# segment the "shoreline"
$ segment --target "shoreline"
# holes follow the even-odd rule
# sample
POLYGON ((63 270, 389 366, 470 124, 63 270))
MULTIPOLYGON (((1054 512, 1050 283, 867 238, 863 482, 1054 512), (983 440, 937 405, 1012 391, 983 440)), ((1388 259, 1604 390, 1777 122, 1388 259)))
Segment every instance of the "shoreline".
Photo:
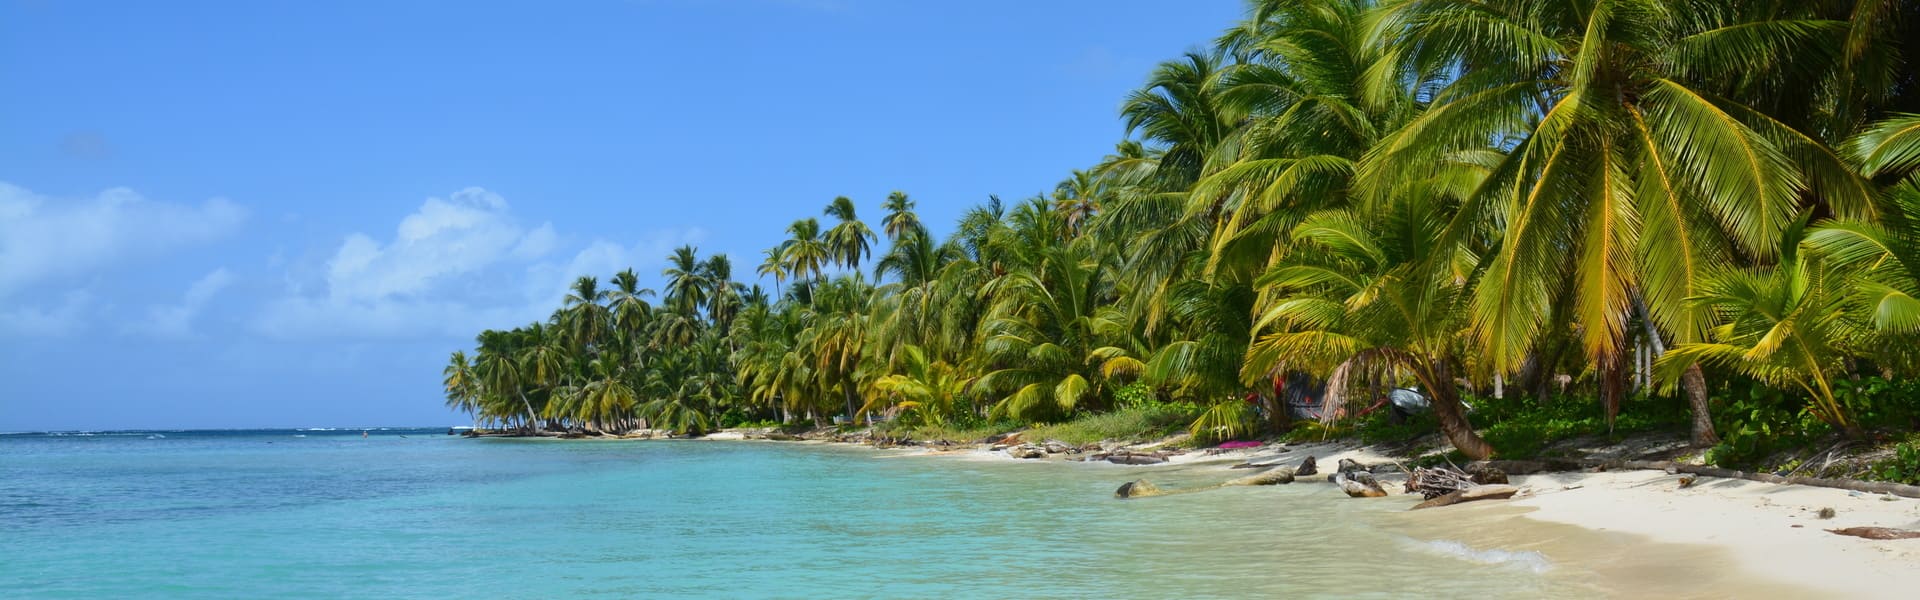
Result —
MULTIPOLYGON (((1475 502, 1408 513, 1408 519, 1450 529, 1453 521, 1471 521, 1474 513, 1509 512, 1532 523, 1573 527, 1590 534, 1623 534, 1648 543, 1704 550, 1724 560, 1735 573, 1669 572, 1668 579, 1709 579, 1721 592, 1743 587, 1770 597, 1816 597, 1835 594, 1856 598, 1904 598, 1920 587, 1920 539, 1874 540, 1833 534, 1828 529, 1869 526, 1920 530, 1920 501, 1891 495, 1699 475, 1691 486, 1681 487, 1682 474, 1642 469, 1544 473, 1512 476, 1512 483, 1523 490, 1511 500, 1475 502), (1820 518, 1822 508, 1834 509, 1832 518, 1820 518)), ((1145 468, 1144 478, 1167 466, 1207 471, 1224 481, 1257 471, 1231 468, 1251 458, 1281 456, 1280 467, 1293 467, 1307 456, 1315 456, 1323 475, 1347 457, 1368 465, 1392 464, 1396 459, 1372 446, 1353 443, 1329 442, 1222 451, 1214 454, 1194 450, 1169 457, 1167 463, 1130 467, 1115 464, 1116 487, 1132 478, 1127 472, 1145 468)), ((1018 459, 976 443, 943 448, 896 447, 900 457, 949 457, 980 463, 1067 463, 1062 458, 1018 459)), ((1381 477, 1390 496, 1378 499, 1338 498, 1350 502, 1389 501, 1409 502, 1398 478, 1381 477)), ((1643 560, 1623 577, 1661 566, 1652 560, 1643 560)), ((1291 485, 1328 485, 1320 474, 1291 485)), ((809 440, 815 443, 879 448, 864 443, 809 440)), ((751 432, 717 438, 751 441, 751 432)), ((1146 449, 1166 443, 1162 441, 1132 446, 1146 449)), ((1524 540, 1506 540, 1507 544, 1525 544, 1524 540)))
MULTIPOLYGON (((1834 594, 1858 598, 1907 597, 1920 586, 1920 539, 1874 540, 1833 534, 1825 530, 1850 527, 1920 528, 1920 501, 1891 495, 1699 475, 1691 486, 1681 487, 1682 475, 1646 469, 1588 470, 1511 476, 1521 492, 1510 500, 1474 502, 1405 514, 1410 526, 1463 533, 1460 526, 1491 518, 1523 518, 1531 524, 1576 528, 1586 534, 1632 536, 1626 547, 1637 548, 1647 543, 1672 547, 1653 553, 1685 559, 1689 549, 1710 555, 1692 562, 1723 563, 1734 573, 1664 572, 1657 578, 1669 582, 1707 580, 1719 591, 1746 588, 1768 597, 1817 597, 1834 594), (1820 518, 1822 508, 1834 509, 1832 518, 1820 518)), ((1231 468, 1252 458, 1274 459, 1278 468, 1292 468, 1307 456, 1315 456, 1321 474, 1301 478, 1295 485, 1328 485, 1323 478, 1344 457, 1370 466, 1391 465, 1400 460, 1377 447, 1350 442, 1319 442, 1217 451, 1187 451, 1170 454, 1162 464, 1114 466, 1115 486, 1171 468, 1192 469, 1223 481, 1265 470, 1231 468)), ((937 457, 979 463, 1064 465, 1088 454, 1051 453, 1037 459, 1020 459, 982 443, 939 445, 878 445, 861 435, 807 436, 771 440, 763 430, 725 430, 697 438, 672 438, 680 441, 793 442, 891 451, 892 458, 937 457)), ((1599 560, 1622 564, 1618 576, 1633 577, 1668 566, 1653 560, 1611 554, 1599 560)), ((1338 498, 1346 502, 1409 502, 1400 477, 1382 474, 1387 498, 1338 498)), ((1522 551, 1536 542, 1493 536, 1498 547, 1479 551, 1522 551)), ((1129 444, 1102 444, 1108 450, 1152 451, 1172 440, 1129 444)), ((662 437, 585 437, 605 441, 658 440, 662 437)), ((1559 548, 1561 554, 1583 555, 1576 544, 1559 548)), ((1617 569, 1581 564, 1605 573, 1617 569)), ((1503 527, 1493 520, 1483 525, 1503 527)))
MULTIPOLYGON (((1680 488, 1681 475, 1652 470, 1550 473, 1514 476, 1512 483, 1524 490, 1512 500, 1467 503, 1406 514, 1409 520, 1459 532, 1453 521, 1471 522, 1487 513, 1509 512, 1534 523, 1574 527, 1591 534, 1624 534, 1648 543, 1696 548, 1721 556, 1736 573, 1677 573, 1667 577, 1716 579, 1718 586, 1748 587, 1768 597, 1818 597, 1835 594, 1855 598, 1904 598, 1920 587, 1920 540, 1871 540, 1828 533, 1827 529, 1863 526, 1920 529, 1920 502, 1907 498, 1818 487, 1701 476, 1690 487, 1680 488), (1836 514, 1830 519, 1819 518, 1820 508, 1833 508, 1836 514)), ((1393 460, 1365 445, 1326 443, 1290 447, 1283 466, 1292 466, 1310 454, 1323 466, 1347 457, 1369 465, 1393 460)), ((1206 469, 1226 479, 1252 472, 1230 468, 1245 458, 1274 453, 1272 445, 1250 451, 1228 451, 1210 457, 1196 451, 1170 459, 1167 465, 1206 469)), ((978 447, 951 451, 913 452, 902 456, 962 456, 982 462, 1029 463, 978 447)), ((1339 499, 1335 501, 1398 501, 1412 504, 1396 480, 1388 485, 1387 499, 1339 499)), ((1498 550, 1524 550, 1525 540, 1507 539, 1498 550)), ((1291 485, 1329 485, 1316 475, 1291 485)), ((1636 568, 1656 566, 1638 562, 1636 568)))

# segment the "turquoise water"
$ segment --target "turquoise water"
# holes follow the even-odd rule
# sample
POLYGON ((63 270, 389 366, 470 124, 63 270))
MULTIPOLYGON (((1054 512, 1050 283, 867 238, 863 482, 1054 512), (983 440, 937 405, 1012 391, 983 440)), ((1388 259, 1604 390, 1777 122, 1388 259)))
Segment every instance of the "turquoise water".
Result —
POLYGON ((1398 533, 1402 503, 1347 501, 1326 484, 1234 489, 1128 501, 1111 498, 1119 483, 1142 476, 1166 488, 1218 481, 1223 474, 1186 468, 1024 463, 801 444, 687 441, 613 442, 452 438, 440 430, 388 430, 363 439, 357 431, 176 432, 81 435, 0 435, 0 585, 7 597, 424 597, 460 594, 512 597, 1274 597, 1564 597, 1583 574, 1532 552, 1504 552, 1398 533))

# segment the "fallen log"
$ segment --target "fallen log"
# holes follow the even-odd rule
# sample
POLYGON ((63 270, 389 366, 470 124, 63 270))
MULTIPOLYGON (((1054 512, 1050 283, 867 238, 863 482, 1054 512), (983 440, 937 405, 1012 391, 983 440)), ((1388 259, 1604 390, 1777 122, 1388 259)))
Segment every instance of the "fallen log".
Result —
POLYGON ((1796 476, 1785 477, 1768 473, 1754 473, 1709 466, 1660 461, 1622 460, 1618 461, 1591 461, 1591 466, 1603 469, 1633 469, 1660 470, 1672 473, 1685 473, 1733 479, 1740 479, 1777 484, 1822 487, 1869 493, 1888 494, 1910 498, 1920 498, 1920 486, 1882 482, 1796 476))
POLYGON ((1284 456, 1275 455, 1273 456, 1254 457, 1248 459, 1242 463, 1234 465, 1230 468, 1236 469, 1251 468, 1263 468, 1277 466, 1281 465, 1288 458, 1284 456))
POLYGON ((1668 461, 1624 460, 1588 460, 1576 461, 1554 460, 1488 460, 1469 464, 1480 464, 1514 475, 1577 471, 1590 468, 1605 470, 1633 469, 1638 470, 1655 470, 1786 485, 1801 485, 1898 496, 1920 499, 1920 486, 1883 482, 1799 476, 1790 477, 1761 472, 1750 472, 1703 465, 1693 465, 1668 461))
POLYGON ((1331 481, 1340 487, 1349 497, 1362 498, 1384 497, 1388 495, 1369 471, 1359 470, 1361 471, 1342 471, 1331 476, 1331 481))
POLYGON ((1446 506, 1469 501, 1510 498, 1519 492, 1519 488, 1509 485, 1492 484, 1463 489, 1432 498, 1413 506, 1410 510, 1421 509, 1446 506))
POLYGON ((1875 540, 1920 539, 1920 531, 1898 529, 1882 527, 1852 527, 1839 529, 1828 529, 1827 531, 1835 534, 1875 540))

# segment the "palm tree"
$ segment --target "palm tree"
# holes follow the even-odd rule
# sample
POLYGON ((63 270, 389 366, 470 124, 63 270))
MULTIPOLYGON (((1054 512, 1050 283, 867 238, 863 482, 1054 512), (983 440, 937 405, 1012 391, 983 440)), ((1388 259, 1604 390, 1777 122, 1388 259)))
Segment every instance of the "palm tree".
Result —
POLYGON ((685 245, 676 249, 669 259, 669 265, 662 273, 667 279, 665 302, 669 308, 678 313, 685 315, 697 314, 706 304, 709 298, 710 285, 702 273, 703 266, 697 257, 697 249, 690 245, 685 245))
POLYGON ((882 208, 889 214, 883 219, 883 231, 888 238, 897 241, 903 237, 912 233, 921 233, 925 231, 914 210, 916 203, 901 191, 893 191, 888 196, 882 208))
MULTIPOLYGON (((479 350, 475 370, 485 390, 494 398, 495 404, 507 402, 509 398, 517 398, 524 411, 527 426, 537 433, 541 430, 537 413, 525 392, 526 379, 520 358, 516 336, 511 332, 488 330, 482 332, 478 337, 479 350)), ((496 414, 507 415, 518 411, 500 409, 496 414)))
POLYGON ((1865 336, 1867 328, 1851 317, 1841 279, 1819 256, 1804 256, 1794 248, 1800 233, 1797 228, 1788 230, 1780 264, 1767 268, 1720 268, 1704 279, 1695 302, 1714 311, 1722 323, 1711 332, 1712 341, 1678 344, 1656 363, 1657 372, 1668 387, 1698 363, 1729 369, 1766 384, 1805 392, 1812 400, 1811 413, 1859 440, 1865 435, 1835 396, 1833 381, 1845 373, 1849 347, 1865 336))
POLYGON ((474 417, 477 426, 481 405, 481 386, 474 367, 463 350, 456 350, 451 354, 449 363, 443 370, 443 386, 446 396, 446 404, 448 408, 468 413, 474 417))
POLYGON ((781 248, 776 246, 763 251, 764 260, 757 268, 757 274, 763 277, 772 276, 776 283, 776 296, 784 296, 781 286, 789 273, 785 270, 786 265, 781 248))
POLYGON ((706 285, 705 296, 708 300, 707 305, 707 315, 714 327, 721 331, 726 331, 730 328, 732 319, 741 308, 740 285, 732 281, 730 260, 723 254, 715 254, 703 263, 700 273, 701 279, 706 285))
POLYGON ((797 280, 805 280, 809 282, 818 279, 824 267, 831 259, 832 253, 826 240, 822 240, 818 220, 811 218, 795 220, 787 230, 790 236, 781 246, 780 250, 786 273, 797 280))
POLYGON ((615 329, 632 339, 637 339, 650 323, 652 318, 652 307, 645 298, 655 295, 654 290, 640 287, 637 274, 630 268, 617 273, 612 280, 615 288, 608 292, 607 306, 612 315, 615 329))
POLYGON ((1058 184, 1054 193, 1054 209, 1061 213, 1072 237, 1079 237, 1090 220, 1100 212, 1104 193, 1102 182, 1090 171, 1074 170, 1067 179, 1058 184))
POLYGON ((857 218, 854 203, 844 195, 836 198, 825 209, 825 214, 838 219, 836 225, 827 232, 825 240, 830 260, 835 263, 852 270, 857 270, 860 262, 871 254, 871 243, 875 237, 869 228, 857 218))
POLYGON ((589 276, 580 276, 573 284, 570 293, 563 299, 565 331, 583 349, 588 348, 600 341, 611 324, 610 314, 605 304, 611 297, 610 291, 600 289, 596 278, 589 276))
POLYGON ((1118 340, 1126 329, 1113 321, 1117 313, 1108 308, 1110 272, 1092 253, 1089 240, 1063 246, 1055 245, 1033 249, 1034 268, 1007 273, 995 283, 996 300, 982 326, 982 353, 993 369, 976 383, 984 391, 1002 398, 992 406, 993 415, 1025 420, 1049 420, 1070 416, 1077 411, 1102 409, 1110 393, 1109 380, 1138 375, 1142 367, 1129 340, 1118 340))
POLYGON ((1261 332, 1248 350, 1241 378, 1250 384, 1287 369, 1307 369, 1328 374, 1329 402, 1336 405, 1349 383, 1380 366, 1409 374, 1429 397, 1443 433, 1460 452, 1475 460, 1488 458, 1495 450, 1473 430, 1463 410, 1454 378, 1461 364, 1460 335, 1470 294, 1464 273, 1472 271, 1472 255, 1443 242, 1447 214, 1426 195, 1411 194, 1398 198, 1378 215, 1343 209, 1312 214, 1290 233, 1297 246, 1258 282, 1273 287, 1276 293, 1261 306, 1257 330, 1261 332))
POLYGON ((1129 95, 1121 110, 1128 132, 1139 131, 1146 140, 1163 147, 1154 176, 1173 188, 1185 188, 1200 177, 1208 157, 1233 130, 1234 124, 1223 115, 1219 102, 1220 57, 1202 53, 1189 52, 1179 60, 1164 62, 1150 76, 1146 87, 1129 95))
POLYGON ((612 358, 604 356, 590 363, 591 376, 585 385, 580 386, 574 393, 574 411, 570 416, 583 422, 604 424, 618 424, 624 422, 637 405, 638 395, 628 382, 628 375, 625 368, 612 358))
POLYGON ((929 361, 926 352, 917 346, 906 346, 900 354, 900 362, 889 367, 890 374, 877 379, 873 386, 876 392, 859 411, 868 414, 881 411, 893 411, 910 421, 938 425, 960 415, 973 413, 973 407, 967 404, 967 391, 973 380, 963 375, 960 369, 943 361, 929 361))
MULTIPOLYGON (((1493 370, 1517 369, 1552 324, 1546 321, 1556 296, 1571 294, 1570 317, 1579 328, 1581 349, 1607 380, 1618 381, 1627 362, 1630 318, 1639 302, 1664 336, 1681 345, 1702 341, 1715 323, 1714 313, 1687 299, 1698 295, 1706 267, 1742 257, 1766 261, 1776 256, 1775 241, 1814 190, 1826 210, 1851 217, 1871 213, 1871 193, 1829 147, 1745 103, 1739 77, 1793 63, 1796 56, 1824 56, 1838 22, 1802 18, 1775 18, 1734 7, 1624 0, 1573 3, 1545 0, 1488 3, 1471 0, 1425 0, 1392 6, 1382 20, 1407 26, 1386 51, 1401 62, 1400 73, 1458 73, 1434 94, 1434 106, 1380 142, 1360 171, 1361 187, 1377 193, 1451 153, 1480 148, 1489 140, 1510 140, 1511 149, 1461 213, 1466 227, 1498 233, 1497 246, 1473 301, 1474 330, 1493 370)), ((1605 386, 1610 417, 1624 387, 1605 386)), ((1704 389, 1689 390, 1696 413, 1705 414, 1704 389)), ((1691 375, 1689 387, 1704 383, 1691 375)))

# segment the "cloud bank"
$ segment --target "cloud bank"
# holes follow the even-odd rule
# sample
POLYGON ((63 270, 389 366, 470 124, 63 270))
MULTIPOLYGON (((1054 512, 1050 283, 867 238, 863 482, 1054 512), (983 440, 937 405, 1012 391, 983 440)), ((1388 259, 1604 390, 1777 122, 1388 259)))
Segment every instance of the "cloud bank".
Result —
POLYGON ((277 338, 361 338, 384 339, 469 337, 482 329, 509 327, 544 318, 557 303, 571 278, 585 274, 604 277, 629 266, 643 271, 660 264, 673 246, 697 242, 705 235, 698 229, 656 232, 630 245, 596 239, 570 256, 560 251, 566 240, 549 223, 529 228, 514 216, 505 197, 475 186, 442 198, 432 197, 397 223, 391 237, 384 240, 362 233, 349 234, 313 274, 293 276, 286 295, 268 302, 254 323, 255 331, 277 338))
POLYGON ((112 188, 90 198, 63 200, 46 197, 7 182, 0 182, 0 299, 29 287, 81 277, 118 262, 218 239, 236 230, 246 220, 246 210, 222 198, 211 199, 197 206, 149 200, 126 188, 112 188))

